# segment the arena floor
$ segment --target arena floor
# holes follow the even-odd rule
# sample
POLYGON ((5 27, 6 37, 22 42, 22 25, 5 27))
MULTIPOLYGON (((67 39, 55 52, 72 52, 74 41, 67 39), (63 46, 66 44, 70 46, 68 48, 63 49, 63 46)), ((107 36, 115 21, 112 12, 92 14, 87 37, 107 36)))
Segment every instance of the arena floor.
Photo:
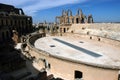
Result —
POLYGON ((119 59, 120 53, 120 48, 112 45, 103 43, 98 41, 88 39, 76 36, 65 36, 59 37, 61 36, 57 37, 56 36, 54 37, 46 37, 37 39, 34 44, 37 49, 40 49, 49 53, 53 55, 62 56, 60 57, 68 58, 72 60, 75 60, 89 63, 98 64, 104 65, 111 66, 119 67, 120 65, 120 57, 119 59))

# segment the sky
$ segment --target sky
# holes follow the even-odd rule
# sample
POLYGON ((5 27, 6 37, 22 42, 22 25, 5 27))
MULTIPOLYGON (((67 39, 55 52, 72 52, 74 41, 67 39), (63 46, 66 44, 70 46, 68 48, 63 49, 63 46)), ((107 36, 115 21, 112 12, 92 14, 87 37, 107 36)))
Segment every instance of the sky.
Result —
POLYGON ((55 22, 55 17, 57 16, 61 16, 62 14, 62 10, 66 10, 71 9, 71 10, 74 16, 75 15, 76 15, 78 9, 82 9, 84 15, 85 14, 87 17, 90 14, 92 14, 94 21, 95 22, 120 22, 120 0, 0 0, 0 3, 8 4, 13 5, 18 8, 22 8, 24 11, 26 15, 32 16, 33 20, 33 23, 37 23, 46 21, 49 22, 55 22))

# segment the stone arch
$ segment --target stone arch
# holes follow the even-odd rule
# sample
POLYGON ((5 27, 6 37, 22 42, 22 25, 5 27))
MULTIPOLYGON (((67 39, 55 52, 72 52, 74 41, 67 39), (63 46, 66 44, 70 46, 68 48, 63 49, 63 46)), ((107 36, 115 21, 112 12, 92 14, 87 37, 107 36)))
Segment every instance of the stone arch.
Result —
POLYGON ((20 33, 20 26, 16 27, 18 28, 18 32, 20 33))
POLYGON ((5 34, 6 33, 2 32, 2 41, 6 40, 5 39, 5 34))
POLYGON ((19 26, 20 32, 21 34, 22 30, 22 26, 19 26))
POLYGON ((81 23, 84 23, 84 18, 81 18, 81 23))
POLYGON ((10 32, 6 31, 6 38, 9 39, 9 33, 10 32))
POLYGON ((70 18, 69 17, 66 18, 67 20, 68 25, 70 22, 70 18))
POLYGON ((62 10, 62 17, 64 14, 64 10, 62 10))
POLYGON ((88 18, 88 23, 93 23, 93 19, 92 15, 89 15, 88 18))
POLYGON ((69 8, 67 12, 68 14, 68 16, 72 16, 72 12, 69 8))
POLYGON ((3 19, 1 19, 1 25, 4 25, 3 19))
POLYGON ((55 17, 55 21, 57 24, 57 21, 58 17, 55 17))
POLYGON ((79 18, 76 18, 76 22, 78 25, 79 21, 79 18))
POLYGON ((72 23, 72 17, 71 19, 72 13, 72 12, 69 8, 67 12, 68 17, 67 21, 68 19, 68 23, 72 23))
POLYGON ((74 23, 74 18, 72 18, 72 23, 74 23))
POLYGON ((10 21, 10 24, 12 27, 13 23, 12 18, 10 21))
POLYGON ((84 16, 84 22, 87 23, 87 18, 88 17, 84 16))
POLYGON ((78 9, 77 14, 78 15, 84 14, 83 13, 81 9, 80 9, 78 9))
POLYGON ((27 30, 25 25, 24 27, 23 25, 23 33, 25 34, 27 30))
POLYGON ((24 15, 24 13, 22 9, 20 7, 19 9, 19 13, 20 15, 24 15))
POLYGON ((62 10, 62 16, 67 16, 68 14, 68 12, 66 10, 62 10))
POLYGON ((66 31, 66 28, 63 28, 65 34, 66 31))
POLYGON ((65 16, 68 16, 68 13, 65 9, 65 16))

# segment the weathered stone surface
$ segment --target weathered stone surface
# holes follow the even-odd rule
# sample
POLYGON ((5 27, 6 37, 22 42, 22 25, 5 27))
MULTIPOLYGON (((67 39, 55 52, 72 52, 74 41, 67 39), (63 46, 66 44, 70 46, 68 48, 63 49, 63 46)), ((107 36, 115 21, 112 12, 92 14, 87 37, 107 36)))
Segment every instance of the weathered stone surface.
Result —
POLYGON ((93 24, 72 24, 69 30, 68 31, 68 32, 72 32, 73 30, 74 33, 87 34, 89 33, 89 35, 94 35, 98 36, 112 39, 117 40, 119 40, 120 42, 120 24, 114 23, 95 23, 93 24), (86 29, 83 29, 84 28, 86 29))
POLYGON ((77 13, 74 17, 72 14, 72 12, 69 8, 67 11, 65 10, 62 11, 62 15, 60 16, 56 16, 56 22, 60 23, 61 24, 72 24, 85 23, 93 23, 93 19, 92 15, 88 15, 88 17, 86 17, 83 13, 81 9, 78 9, 77 13))
POLYGON ((14 30, 18 32, 18 36, 20 37, 22 35, 26 35, 26 34, 31 32, 33 31, 32 22, 32 17, 30 16, 26 16, 21 8, 15 8, 15 7, 11 5, 3 4, 0 3, 0 43, 9 42, 12 40, 13 34, 12 30, 14 30))

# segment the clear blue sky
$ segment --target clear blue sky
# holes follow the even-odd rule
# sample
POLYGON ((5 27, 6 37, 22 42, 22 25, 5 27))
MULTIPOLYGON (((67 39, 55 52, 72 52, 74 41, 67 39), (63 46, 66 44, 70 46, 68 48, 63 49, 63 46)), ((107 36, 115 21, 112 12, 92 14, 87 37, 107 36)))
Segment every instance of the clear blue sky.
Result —
POLYGON ((76 15, 77 9, 80 8, 81 8, 84 14, 87 15, 92 14, 94 19, 94 22, 120 22, 120 0, 0 0, 0 3, 11 4, 15 6, 16 7, 23 8, 24 12, 28 15, 32 16, 33 17, 33 21, 34 23, 43 22, 46 20, 48 22, 54 22, 56 16, 60 16, 63 9, 68 10, 66 9, 71 9, 73 13, 73 15, 76 15))

